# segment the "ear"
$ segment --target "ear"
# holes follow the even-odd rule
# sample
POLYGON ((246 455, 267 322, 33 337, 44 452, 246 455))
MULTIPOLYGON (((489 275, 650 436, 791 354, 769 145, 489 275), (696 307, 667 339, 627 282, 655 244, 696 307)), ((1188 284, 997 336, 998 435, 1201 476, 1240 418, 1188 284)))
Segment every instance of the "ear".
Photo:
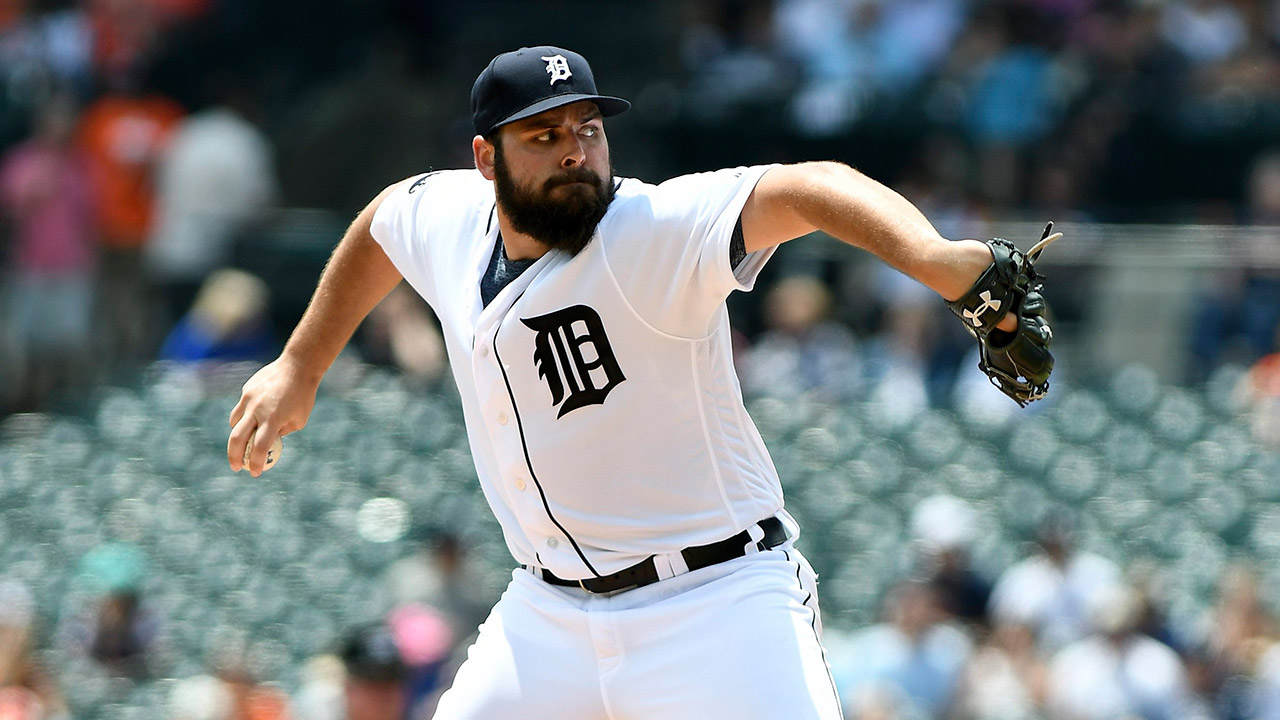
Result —
POLYGON ((493 181, 495 177, 494 168, 494 162, 496 149, 494 145, 482 136, 476 135, 473 139, 473 153, 475 166, 487 180, 493 181))

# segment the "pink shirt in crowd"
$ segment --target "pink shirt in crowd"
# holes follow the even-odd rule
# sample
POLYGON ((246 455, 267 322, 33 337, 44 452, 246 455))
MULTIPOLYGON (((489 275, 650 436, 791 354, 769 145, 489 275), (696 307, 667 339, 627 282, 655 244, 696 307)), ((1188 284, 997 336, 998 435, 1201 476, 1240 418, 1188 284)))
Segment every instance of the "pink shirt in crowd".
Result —
POLYGON ((75 150, 54 147, 35 141, 29 141, 18 146, 7 155, 0 166, 0 207, 13 224, 12 261, 17 272, 72 272, 90 270, 94 262, 94 244, 92 236, 92 194, 85 161, 75 150))

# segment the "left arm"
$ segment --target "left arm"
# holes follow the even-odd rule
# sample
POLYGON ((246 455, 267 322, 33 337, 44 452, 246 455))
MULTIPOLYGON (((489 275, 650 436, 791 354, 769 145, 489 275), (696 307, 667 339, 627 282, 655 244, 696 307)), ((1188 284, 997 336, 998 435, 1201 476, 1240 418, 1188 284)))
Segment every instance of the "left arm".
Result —
MULTIPOLYGON (((974 240, 951 241, 943 238, 919 210, 897 192, 843 164, 834 162, 812 162, 771 168, 758 182, 741 213, 746 250, 751 253, 820 230, 852 246, 867 250, 899 270, 925 284, 947 300, 954 300, 965 294, 992 261, 992 254, 985 244, 974 240)), ((1014 326, 1010 316, 1000 324, 1014 326)))

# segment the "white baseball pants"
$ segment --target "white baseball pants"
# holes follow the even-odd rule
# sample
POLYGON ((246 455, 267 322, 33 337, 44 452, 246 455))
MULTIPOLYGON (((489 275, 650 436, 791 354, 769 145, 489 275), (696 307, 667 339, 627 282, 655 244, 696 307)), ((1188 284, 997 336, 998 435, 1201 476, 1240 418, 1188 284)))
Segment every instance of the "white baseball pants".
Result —
POLYGON ((815 575, 808 562, 788 544, 610 596, 593 595, 581 589, 552 586, 520 568, 484 624, 450 688, 441 698, 434 720, 488 720, 499 717, 532 720, 840 720, 840 706, 820 641, 815 575))

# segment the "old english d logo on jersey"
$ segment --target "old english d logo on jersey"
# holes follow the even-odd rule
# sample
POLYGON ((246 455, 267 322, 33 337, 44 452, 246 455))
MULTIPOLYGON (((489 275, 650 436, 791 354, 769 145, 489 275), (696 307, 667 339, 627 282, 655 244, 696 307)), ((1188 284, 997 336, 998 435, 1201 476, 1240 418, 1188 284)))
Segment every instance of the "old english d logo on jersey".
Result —
POLYGON ((546 380, 551 393, 553 406, 560 406, 557 418, 589 404, 603 404, 609 392, 626 379, 622 373, 605 332, 600 316, 591 307, 576 305, 534 318, 521 318, 521 322, 537 333, 533 358, 540 376, 546 380))

